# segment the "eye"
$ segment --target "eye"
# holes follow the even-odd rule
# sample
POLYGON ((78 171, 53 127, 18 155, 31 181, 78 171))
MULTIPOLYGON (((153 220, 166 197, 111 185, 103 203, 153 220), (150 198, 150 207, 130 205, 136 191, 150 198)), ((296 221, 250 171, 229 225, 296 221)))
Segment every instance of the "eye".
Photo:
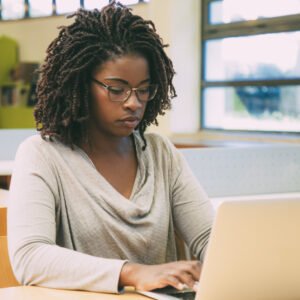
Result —
POLYGON ((126 89, 125 87, 121 86, 109 86, 108 90, 111 91, 109 92, 115 95, 119 95, 124 93, 126 89))
POLYGON ((142 87, 138 89, 139 94, 149 94, 149 88, 151 87, 148 86, 146 87, 142 87))

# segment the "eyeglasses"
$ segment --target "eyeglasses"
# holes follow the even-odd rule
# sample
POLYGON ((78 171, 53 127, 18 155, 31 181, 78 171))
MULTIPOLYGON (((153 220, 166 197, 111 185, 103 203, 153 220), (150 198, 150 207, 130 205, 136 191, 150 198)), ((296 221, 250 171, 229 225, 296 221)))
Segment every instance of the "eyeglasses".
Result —
POLYGON ((151 100, 155 97, 158 87, 158 85, 156 84, 149 84, 146 86, 135 88, 131 88, 127 85, 107 85, 93 78, 92 79, 93 81, 99 85, 107 89, 110 101, 115 102, 124 102, 128 100, 131 95, 133 90, 135 92, 137 97, 140 102, 147 102, 151 100))

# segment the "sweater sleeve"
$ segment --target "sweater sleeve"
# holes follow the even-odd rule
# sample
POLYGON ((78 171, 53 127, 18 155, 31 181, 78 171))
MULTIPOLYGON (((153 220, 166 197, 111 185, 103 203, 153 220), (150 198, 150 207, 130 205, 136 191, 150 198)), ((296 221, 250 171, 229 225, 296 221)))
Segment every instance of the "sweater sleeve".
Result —
POLYGON ((172 211, 175 228, 180 235, 184 240, 195 257, 203 262, 210 234, 215 215, 214 209, 207 195, 196 178, 184 157, 173 145, 169 145, 171 163, 171 183, 170 183, 172 199, 172 211))
POLYGON ((55 173, 55 169, 43 154, 42 141, 33 144, 33 139, 29 139, 20 146, 16 156, 10 190, 10 195, 8 211, 8 236, 9 254, 13 270, 18 281, 24 285, 35 285, 47 287, 67 289, 95 291, 118 293, 119 289, 118 285, 121 268, 126 261, 96 257, 65 248, 56 245, 56 212, 58 208, 58 204, 55 199, 59 198, 55 173))

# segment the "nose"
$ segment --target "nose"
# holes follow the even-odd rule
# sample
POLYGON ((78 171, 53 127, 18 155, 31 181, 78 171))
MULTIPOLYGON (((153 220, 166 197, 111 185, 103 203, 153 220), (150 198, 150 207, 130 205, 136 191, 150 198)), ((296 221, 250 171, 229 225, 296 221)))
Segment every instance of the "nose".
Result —
POLYGON ((135 91, 133 90, 132 90, 130 95, 128 99, 124 102, 124 107, 129 109, 133 111, 136 111, 142 108, 142 104, 138 99, 135 91))

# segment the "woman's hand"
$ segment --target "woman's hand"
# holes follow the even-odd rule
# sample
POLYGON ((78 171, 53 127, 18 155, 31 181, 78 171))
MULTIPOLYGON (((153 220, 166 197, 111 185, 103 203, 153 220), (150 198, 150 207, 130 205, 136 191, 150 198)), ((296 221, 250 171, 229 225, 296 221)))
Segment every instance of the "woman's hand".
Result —
POLYGON ((128 262, 124 264, 120 274, 120 278, 119 283, 122 286, 133 286, 137 289, 147 291, 158 288, 162 288, 169 285, 181 290, 183 289, 185 283, 191 290, 196 290, 196 284, 199 280, 201 271, 201 265, 199 261, 177 261, 158 265, 145 265, 132 263, 128 262))

